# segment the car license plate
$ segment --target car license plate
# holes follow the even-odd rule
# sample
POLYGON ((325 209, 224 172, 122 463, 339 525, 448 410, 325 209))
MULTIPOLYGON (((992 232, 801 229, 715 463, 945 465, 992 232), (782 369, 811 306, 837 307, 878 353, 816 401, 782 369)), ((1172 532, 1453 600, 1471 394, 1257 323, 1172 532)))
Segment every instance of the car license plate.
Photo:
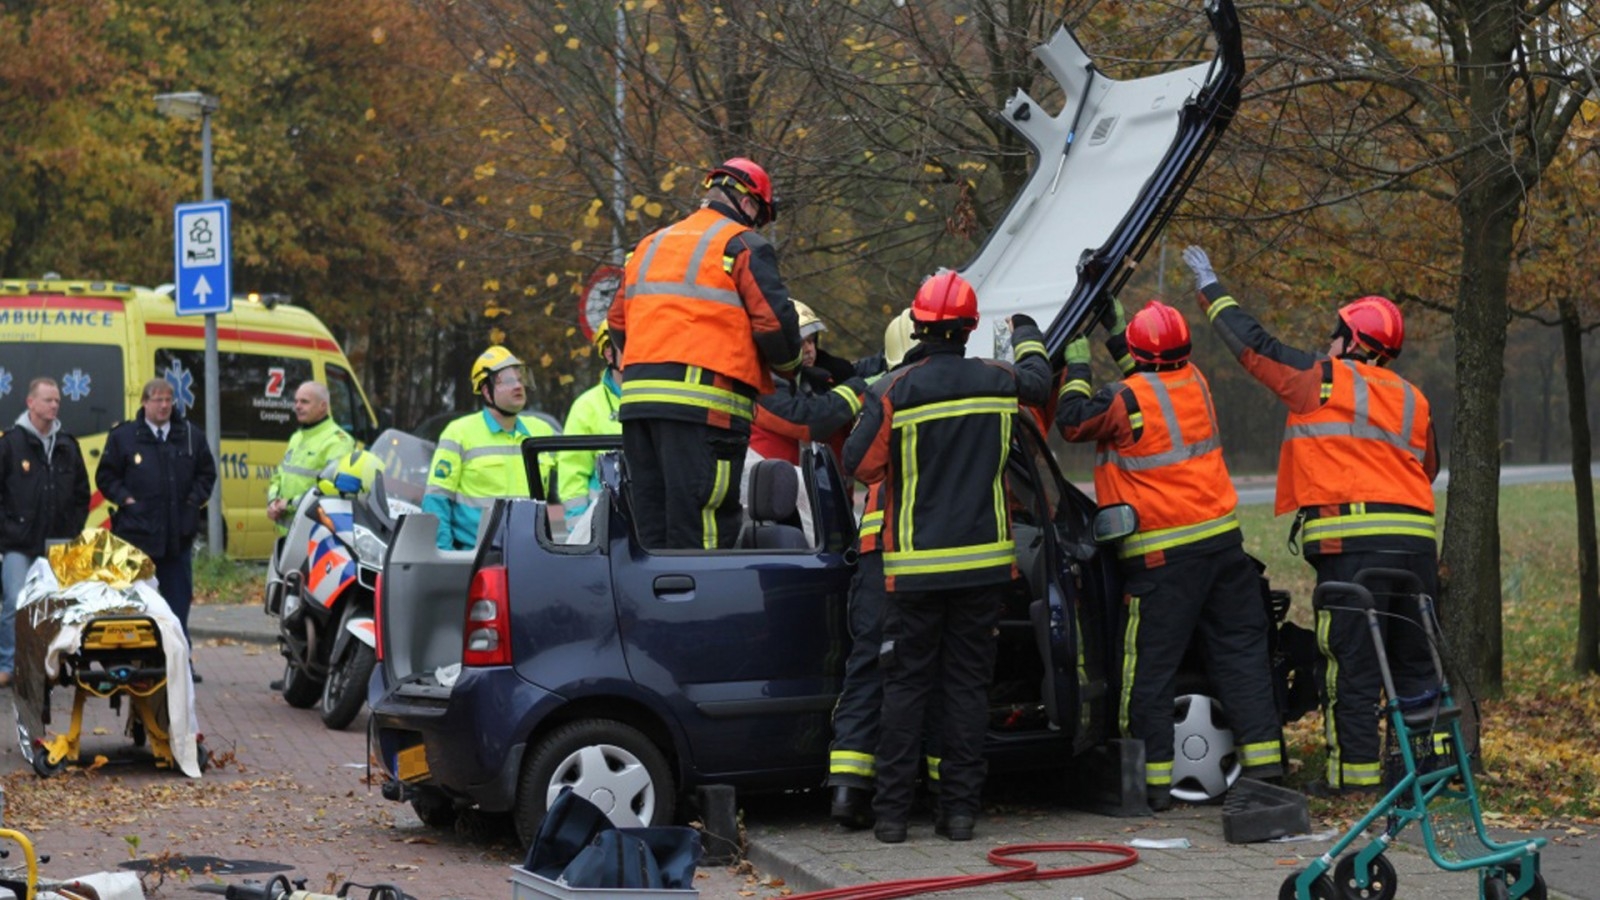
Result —
POLYGON ((426 758, 425 745, 418 744, 399 751, 396 760, 397 777, 402 781, 408 782, 423 779, 430 773, 426 758))

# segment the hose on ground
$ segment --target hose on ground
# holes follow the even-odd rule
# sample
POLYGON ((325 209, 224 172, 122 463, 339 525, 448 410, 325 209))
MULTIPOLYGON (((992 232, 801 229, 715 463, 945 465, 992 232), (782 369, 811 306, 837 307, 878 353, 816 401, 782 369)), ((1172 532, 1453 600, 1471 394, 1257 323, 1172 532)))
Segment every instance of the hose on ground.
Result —
POLYGON ((991 873, 898 880, 846 887, 789 896, 786 900, 890 900, 922 894, 1008 882, 1039 881, 1097 875, 1133 866, 1140 858, 1136 849, 1118 845, 1083 842, 1047 842, 999 846, 987 854, 988 861, 1003 870, 991 873), (1041 868, 1037 862, 1019 857, 1041 853, 1078 853, 1111 855, 1117 858, 1108 861, 1055 868, 1041 868))

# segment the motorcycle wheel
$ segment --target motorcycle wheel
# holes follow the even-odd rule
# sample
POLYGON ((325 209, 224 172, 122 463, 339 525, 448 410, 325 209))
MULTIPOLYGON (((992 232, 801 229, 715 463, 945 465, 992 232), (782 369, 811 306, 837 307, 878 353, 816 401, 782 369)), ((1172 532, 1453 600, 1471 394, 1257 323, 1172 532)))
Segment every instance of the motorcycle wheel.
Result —
POLYGON ((284 673, 282 677, 282 695, 287 703, 292 707, 306 710, 316 704, 322 692, 322 684, 308 674, 305 670, 286 661, 284 673))
POLYGON ((340 659, 331 668, 321 694, 321 718, 326 727, 333 730, 343 730, 354 720, 364 705, 367 688, 376 663, 375 652, 362 641, 351 639, 340 659))

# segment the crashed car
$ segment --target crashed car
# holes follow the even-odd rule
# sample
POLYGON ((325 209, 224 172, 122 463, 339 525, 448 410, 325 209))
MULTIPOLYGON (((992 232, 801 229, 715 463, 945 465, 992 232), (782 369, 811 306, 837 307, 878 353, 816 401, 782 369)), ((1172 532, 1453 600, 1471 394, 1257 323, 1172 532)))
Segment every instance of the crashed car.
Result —
MULTIPOLYGON (((756 477, 737 548, 725 551, 646 551, 639 543, 619 438, 559 437, 526 441, 524 460, 567 449, 598 448, 600 489, 586 541, 571 543, 553 531, 543 495, 495 503, 474 551, 438 551, 432 516, 404 518, 387 555, 378 604, 381 663, 372 683, 372 725, 389 799, 410 802, 424 822, 444 827, 464 808, 513 813, 521 839, 530 841, 550 801, 567 785, 597 802, 619 826, 670 823, 682 796, 698 785, 723 784, 746 790, 816 787, 825 779, 833 709, 850 645, 845 613, 856 529, 851 485, 822 447, 802 453, 800 479, 814 515, 810 533, 793 520, 795 497, 756 477)), ((1022 311, 1045 323, 1052 354, 1091 322, 1149 244, 1231 114, 1242 69, 1238 24, 1230 2, 1209 10, 1219 52, 1209 64, 1126 83, 1099 76, 1074 38, 1064 30, 1037 52, 1071 99, 1055 117, 1019 93, 1004 112, 1041 155, 1035 173, 965 274, 977 285, 988 324, 1022 311), (1084 216, 1059 198, 1092 189, 1101 218, 1084 216), (1061 247, 1085 248, 1076 272, 1060 267, 1061 247)), ((1064 478, 1036 421, 1020 416, 1006 475, 1021 573, 1003 617, 986 752, 993 771, 1036 768, 1085 772, 1091 801, 1112 812, 1144 812, 1142 746, 1113 739, 1121 593, 1114 562, 1095 542, 1096 504, 1064 478)), ((1216 797, 1239 774, 1226 727, 1205 697, 1184 697, 1178 740, 1206 747, 1187 784, 1199 797, 1216 797)), ((1175 768, 1175 794, 1187 786, 1182 766, 1175 768)), ((978 337, 1003 350, 1005 334, 978 337)))

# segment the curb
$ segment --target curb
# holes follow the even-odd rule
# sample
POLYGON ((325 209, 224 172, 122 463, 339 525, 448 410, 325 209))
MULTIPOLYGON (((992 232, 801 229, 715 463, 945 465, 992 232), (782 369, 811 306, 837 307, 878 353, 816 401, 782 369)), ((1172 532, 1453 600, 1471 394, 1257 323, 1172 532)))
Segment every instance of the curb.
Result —
MULTIPOLYGON (((787 887, 793 888, 796 893, 825 891, 850 886, 819 876, 814 869, 808 869, 804 860, 792 859, 786 852, 770 847, 761 839, 748 839, 744 858, 762 874, 782 879, 787 887)), ((826 867, 816 865, 817 869, 826 867)), ((866 834, 871 837, 870 831, 866 834)))

